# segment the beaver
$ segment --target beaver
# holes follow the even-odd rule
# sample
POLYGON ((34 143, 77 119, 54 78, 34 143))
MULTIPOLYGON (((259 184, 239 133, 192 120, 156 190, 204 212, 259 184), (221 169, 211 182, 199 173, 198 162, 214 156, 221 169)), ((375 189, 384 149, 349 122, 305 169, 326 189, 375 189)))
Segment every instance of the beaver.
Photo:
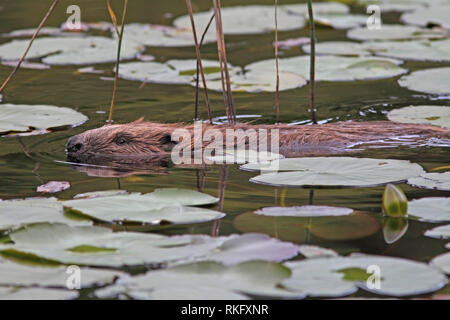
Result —
MULTIPOLYGON (((372 121, 360 122, 349 121, 315 125, 290 125, 282 124, 272 125, 241 123, 234 125, 218 125, 202 124, 202 133, 210 129, 217 129, 225 135, 227 129, 242 130, 256 129, 257 130, 266 129, 268 133, 267 140, 271 140, 270 136, 273 129, 278 129, 279 139, 279 153, 287 157, 329 155, 351 151, 354 146, 362 146, 372 144, 381 144, 389 142, 421 141, 432 138, 446 139, 450 137, 450 130, 443 128, 429 125, 396 123, 389 121, 372 121)), ((167 157, 175 146, 181 142, 173 137, 177 129, 184 129, 193 139, 188 142, 192 146, 198 143, 193 124, 174 123, 167 124, 146 121, 142 118, 136 121, 125 124, 109 124, 102 127, 86 131, 70 138, 65 146, 68 160, 74 162, 96 164, 125 164, 148 163, 150 166, 167 157)), ((201 147, 205 147, 212 142, 205 142, 201 136, 201 147)), ((236 139, 234 145, 241 143, 236 139)))

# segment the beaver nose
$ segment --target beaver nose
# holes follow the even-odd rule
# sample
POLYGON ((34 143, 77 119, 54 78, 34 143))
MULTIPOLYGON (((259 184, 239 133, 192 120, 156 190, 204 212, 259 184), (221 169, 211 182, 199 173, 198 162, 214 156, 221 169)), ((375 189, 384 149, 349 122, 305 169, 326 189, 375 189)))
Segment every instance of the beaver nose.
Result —
POLYGON ((81 150, 83 146, 83 145, 80 138, 78 136, 74 136, 68 139, 66 146, 66 151, 69 153, 75 153, 81 150))

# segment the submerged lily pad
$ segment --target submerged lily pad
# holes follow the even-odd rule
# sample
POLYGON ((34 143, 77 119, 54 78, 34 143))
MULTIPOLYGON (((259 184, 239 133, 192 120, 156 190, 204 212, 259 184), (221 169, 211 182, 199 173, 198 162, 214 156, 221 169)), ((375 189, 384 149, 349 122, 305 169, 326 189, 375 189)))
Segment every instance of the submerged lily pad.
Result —
POLYGON ((288 290, 300 290, 313 297, 338 297, 352 294, 359 288, 377 294, 398 297, 429 293, 438 290, 447 284, 446 276, 426 264, 405 259, 366 255, 354 254, 348 257, 342 257, 307 259, 302 261, 288 262, 284 264, 292 270, 292 276, 281 283, 288 290), (369 266, 377 266, 380 271, 380 288, 369 288, 367 283, 372 282, 370 278, 372 274, 367 272, 369 266))
POLYGON ((66 208, 70 208, 69 212, 73 210, 94 219, 111 222, 115 222, 120 221, 125 222, 129 221, 150 223, 153 224, 160 224, 164 222, 171 223, 198 223, 222 218, 224 214, 220 212, 202 208, 189 207, 187 206, 203 205, 216 203, 219 199, 209 195, 190 190, 178 189, 157 189, 155 192, 147 194, 134 193, 128 194, 111 194, 105 193, 85 199, 68 200, 63 203, 66 208))
MULTIPOLYGON (((412 72, 411 74, 404 76, 398 80, 399 85, 407 88, 410 90, 428 93, 430 94, 443 95, 450 94, 450 67, 445 67, 443 68, 436 68, 428 69, 412 72)), ((449 43, 449 49, 450 47, 450 41, 449 43)), ((450 56, 450 50, 449 52, 449 58, 450 56)))
POLYGON ((450 275, 450 253, 444 253, 434 258, 430 261, 430 265, 437 268, 443 272, 449 275, 450 275))
POLYGON ((93 223, 88 220, 77 220, 69 218, 64 215, 62 203, 55 198, 30 198, 23 200, 8 200, 0 201, 0 230, 5 230, 15 228, 29 224, 44 222, 57 223, 62 223, 70 225, 90 225, 93 223))
POLYGON ((417 187, 421 188, 441 190, 446 191, 450 191, 450 172, 446 172, 442 173, 424 173, 418 177, 410 178, 408 180, 408 184, 417 187))
MULTIPOLYGON (((117 56, 117 41, 104 37, 50 37, 46 38, 39 38, 35 40, 27 56, 27 59, 38 59, 42 58, 43 63, 51 65, 75 65, 116 62, 117 56)), ((30 40, 15 40, 0 45, 0 60, 16 60, 20 59, 30 40)), ((138 43, 124 39, 122 46, 121 55, 122 60, 130 59, 134 58, 137 54, 143 51, 143 47, 138 43)))
POLYGON ((145 274, 118 281, 117 285, 95 291, 96 297, 107 298, 113 298, 120 294, 125 294, 136 299, 157 299, 162 296, 172 298, 166 294, 176 288, 178 293, 176 297, 180 299, 191 299, 198 300, 203 298, 212 299, 225 299, 232 296, 242 299, 249 296, 281 298, 303 298, 304 294, 300 292, 291 292, 278 287, 278 283, 292 275, 290 270, 282 265, 263 261, 250 261, 228 268, 219 263, 211 262, 204 262, 178 266, 163 270, 151 271, 145 274), (215 294, 205 298, 204 293, 212 290, 215 289, 215 294))
POLYGON ((448 4, 443 4, 432 6, 431 7, 418 9, 411 12, 404 13, 401 17, 402 22, 409 24, 422 26, 433 25, 438 25, 450 30, 450 3, 446 3, 448 4))
POLYGON ((67 300, 74 299, 78 298, 79 294, 77 291, 63 290, 59 289, 39 288, 22 288, 0 287, 0 300, 67 300))
POLYGON ((0 134, 11 132, 26 132, 31 130, 29 129, 53 129, 68 126, 76 126, 81 124, 88 120, 88 118, 82 114, 70 108, 44 105, 26 105, 0 104, 0 134))
POLYGON ((255 211, 256 215, 257 214, 268 216, 279 216, 302 217, 311 217, 334 216, 339 216, 348 215, 353 213, 353 209, 341 207, 319 206, 308 205, 306 206, 282 207, 267 207, 260 210, 255 211))
MULTIPOLYGON (((234 35, 241 34, 254 34, 270 32, 275 29, 274 16, 274 6, 251 5, 245 6, 222 7, 221 12, 224 34, 230 34, 234 35)), ((284 31, 293 30, 302 28, 305 24, 305 17, 290 14, 281 7, 278 13, 278 31, 284 31)), ((213 10, 205 12, 194 13, 194 18, 197 30, 205 30, 206 26, 212 15, 213 10)), ((183 28, 190 28, 191 26, 189 15, 185 15, 177 18, 172 22, 176 27, 183 28)), ((215 23, 211 24, 207 37, 214 38, 215 30, 215 23)))
POLYGON ((126 232, 116 233, 107 228, 97 227, 72 227, 60 224, 39 224, 13 232, 9 235, 14 245, 0 245, 0 252, 9 253, 26 258, 37 257, 51 261, 68 264, 116 267, 150 264, 175 263, 204 260, 220 261, 228 265, 234 264, 253 259, 278 261, 290 258, 297 254, 297 247, 291 243, 287 243, 261 235, 234 235, 226 237, 212 237, 201 235, 186 235, 169 237, 155 234, 126 232))
POLYGON ((446 128, 450 128, 450 106, 409 106, 402 108, 393 110, 389 112, 387 116, 389 120, 395 122, 406 123, 410 123, 429 124, 439 126, 446 128))
POLYGON ((439 226, 425 232, 425 236, 431 237, 432 238, 445 239, 449 239, 450 237, 450 225, 446 225, 442 226, 439 226))
POLYGON ((431 39, 446 38, 446 32, 440 29, 436 29, 422 28, 414 26, 395 25, 391 25, 383 24, 381 29, 369 29, 366 27, 360 27, 352 29, 347 32, 347 37, 354 40, 368 41, 371 40, 396 40, 419 39, 431 39))
MULTIPOLYGON (((16 263, 6 260, 0 260, 0 286, 34 286, 58 288, 66 288, 69 275, 67 267, 52 267, 32 266, 16 263)), ((122 272, 103 269, 80 268, 81 275, 80 280, 80 288, 87 288, 96 285, 104 285, 114 282, 115 278, 124 275, 122 272)))
POLYGON ((276 186, 311 187, 369 187, 380 186, 391 182, 400 182, 412 177, 418 176, 425 172, 420 165, 404 160, 378 159, 343 157, 313 157, 311 158, 292 158, 279 160, 277 168, 271 168, 269 163, 241 165, 241 169, 251 171, 273 169, 286 172, 269 173, 260 175, 250 179, 251 182, 276 186))
MULTIPOLYGON (((402 62, 398 60, 387 59, 375 57, 349 57, 327 56, 318 56, 316 59, 316 81, 345 81, 364 80, 388 78, 404 74, 407 70, 398 66, 402 62)), ((285 58, 279 59, 279 71, 295 73, 309 80, 309 56, 296 56, 298 57, 285 58)), ((246 66, 244 70, 251 71, 257 70, 262 73, 264 69, 269 74, 275 74, 275 59, 256 62, 246 66)))

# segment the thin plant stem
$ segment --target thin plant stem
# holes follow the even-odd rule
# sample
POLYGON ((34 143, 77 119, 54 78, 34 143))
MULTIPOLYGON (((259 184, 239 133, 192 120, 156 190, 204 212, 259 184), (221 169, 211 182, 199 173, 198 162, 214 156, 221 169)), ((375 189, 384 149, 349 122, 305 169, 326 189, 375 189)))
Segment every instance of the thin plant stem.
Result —
MULTIPOLYGON (((197 65, 199 70, 201 74, 204 91, 206 107, 207 107, 208 117, 210 124, 212 124, 212 119, 209 99, 208 94, 207 86, 203 68, 201 56, 200 51, 200 46, 198 42, 193 13, 192 7, 191 0, 186 0, 186 3, 188 11, 190 18, 193 34, 196 53, 197 59, 197 65)), ((196 118, 194 119, 197 119, 197 114, 196 114, 196 118)), ((197 113, 197 110, 196 111, 195 113, 197 113)), ((197 105, 196 108, 197 109, 197 105)))
POLYGON ((276 71, 276 86, 275 97, 276 117, 276 122, 278 125, 279 121, 279 86, 280 82, 279 75, 279 63, 278 42, 278 20, 277 16, 278 0, 275 0, 275 51, 276 71))
POLYGON ((315 34, 315 28, 313 12, 312 4, 312 0, 308 0, 308 12, 309 16, 310 36, 310 72, 309 95, 309 104, 311 119, 314 124, 317 124, 316 116, 315 101, 315 41, 316 43, 315 34))
POLYGON ((19 69, 21 65, 25 59, 32 45, 32 44, 42 28, 59 2, 59 0, 54 0, 38 27, 35 31, 24 53, 13 70, 9 75, 7 79, 5 80, 0 88, 0 93, 3 92, 3 91, 14 76, 19 69))
POLYGON ((128 0, 124 0, 124 5, 122 17, 120 33, 118 35, 119 39, 118 44, 117 56, 115 73, 114 80, 114 84, 113 93, 111 101, 110 111, 107 123, 112 123, 113 121, 113 116, 118 87, 118 78, 120 63, 120 59, 122 43, 124 31, 126 14, 127 12, 128 0))
MULTIPOLYGON (((196 83, 195 98, 194 117, 195 120, 198 120, 198 114, 199 94, 199 74, 200 70, 198 61, 197 60, 196 69, 196 83)), ((202 46, 206 35, 209 29, 211 24, 214 19, 215 15, 213 14, 210 19, 202 35, 199 45, 200 50, 202 46)))

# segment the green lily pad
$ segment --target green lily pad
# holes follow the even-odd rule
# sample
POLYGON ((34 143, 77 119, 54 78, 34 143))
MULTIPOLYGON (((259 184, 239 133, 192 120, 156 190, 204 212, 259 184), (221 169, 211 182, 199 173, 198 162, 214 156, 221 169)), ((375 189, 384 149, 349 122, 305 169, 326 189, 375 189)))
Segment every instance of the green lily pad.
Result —
POLYGON ((425 172, 420 165, 403 160, 378 159, 343 157, 312 157, 310 158, 296 158, 282 159, 278 161, 277 168, 270 167, 270 163, 254 164, 241 165, 241 169, 251 171, 277 169, 285 172, 267 173, 250 179, 251 182, 275 186, 310 187, 371 187, 384 185, 388 183, 405 181, 409 178, 418 176, 425 172))
POLYGON ((433 41, 427 40, 394 41, 386 41, 370 42, 366 44, 362 44, 370 51, 379 56, 387 57, 406 60, 428 61, 437 62, 446 62, 450 61, 450 39, 443 40, 437 40, 433 41))
MULTIPOLYGON (((0 286, 34 286, 58 288, 67 288, 67 280, 70 275, 67 267, 49 267, 33 266, 16 263, 6 260, 0 260, 0 286)), ((102 285, 114 283, 115 278, 125 274, 121 272, 102 269, 80 268, 81 277, 80 278, 80 288, 87 288, 96 285, 102 285)))
POLYGON ((418 217, 421 221, 432 222, 441 222, 450 221, 450 197, 428 197, 426 198, 416 199, 409 202, 408 207, 408 214, 418 217))
POLYGON ((270 238, 265 235, 252 234, 248 235, 234 235, 226 237, 212 237, 201 235, 186 235, 169 237, 155 234, 126 232, 118 233, 113 232, 109 229, 100 227, 75 227, 59 224, 38 224, 13 232, 9 236, 14 244, 0 245, 0 252, 12 254, 26 258, 36 257, 65 264, 117 267, 149 264, 176 263, 205 260, 218 261, 230 265, 254 259, 280 261, 296 256, 298 250, 295 245, 270 238))
POLYGON ((304 257, 308 258, 329 257, 335 257, 339 256, 338 253, 331 249, 328 249, 312 245, 300 245, 299 247, 299 251, 304 257))
POLYGON ((84 193, 75 195, 73 198, 76 199, 87 199, 100 197, 111 196, 127 194, 129 193, 125 190, 105 190, 103 191, 97 191, 84 193))
POLYGON ((357 0, 358 4, 366 6, 374 4, 378 5, 382 8, 382 12, 397 12, 412 11, 417 9, 424 8, 427 4, 431 2, 431 3, 441 1, 447 1, 445 0, 433 0, 429 1, 425 0, 357 0))
POLYGON ((204 298, 204 293, 216 288, 218 292, 209 298, 223 299, 233 294, 239 294, 238 298, 244 298, 250 296, 277 298, 303 298, 304 294, 300 292, 291 292, 278 287, 278 283, 290 276, 290 270, 282 265, 274 263, 259 261, 250 261, 231 267, 226 267, 221 264, 213 262, 205 262, 183 265, 163 270, 152 271, 145 274, 129 278, 109 288, 97 290, 95 293, 97 297, 106 298, 116 297, 120 293, 139 299, 157 299, 163 296, 170 298, 166 294, 176 287, 183 294, 178 298, 199 299, 204 298))
POLYGON ((218 164, 226 163, 229 164, 243 164, 248 163, 269 161, 277 159, 284 158, 282 155, 270 152, 262 152, 264 151, 259 152, 254 150, 240 150, 229 149, 224 150, 222 154, 215 155, 210 157, 206 157, 207 160, 218 164))
POLYGON ((314 297, 337 297, 344 296, 354 293, 359 288, 377 294, 398 297, 429 293, 438 290, 447 284, 446 276, 426 264, 405 259, 366 255, 354 254, 348 257, 342 257, 307 259, 302 261, 288 262, 284 264, 292 270, 292 276, 281 283, 284 288, 294 291, 300 290, 314 297), (368 288, 366 281, 372 274, 366 272, 369 266, 377 266, 380 271, 380 288, 368 288))
POLYGON ((63 290, 59 289, 37 288, 20 288, 0 287, 0 300, 69 300, 78 298, 79 294, 78 291, 63 290))
MULTIPOLYGON (((346 4, 332 1, 328 2, 313 2, 313 10, 316 15, 325 14, 345 14, 350 12, 350 8, 346 4)), ((303 15, 309 18, 308 13, 308 8, 306 3, 299 4, 293 4, 283 5, 279 6, 280 9, 288 12, 292 14, 303 15)))
MULTIPOLYGON (((275 29, 274 20, 274 6, 251 5, 249 6, 244 6, 222 7, 221 12, 224 34, 236 35, 241 34, 251 34, 266 33, 275 29)), ((300 29, 305 25, 305 19, 301 16, 290 14, 281 7, 278 11, 278 30, 281 31, 300 29)), ((204 30, 214 11, 212 11, 194 13, 194 18, 197 30, 204 30)), ((174 26, 181 28, 190 28, 191 26, 189 15, 185 15, 177 18, 173 22, 174 26)), ((214 38, 215 30, 215 23, 212 23, 208 32, 207 37, 214 38)))
POLYGON ((450 30, 450 3, 446 3, 448 4, 443 4, 432 6, 431 7, 418 9, 412 12, 404 13, 401 17, 402 22, 409 24, 422 26, 433 25, 438 25, 450 30))
MULTIPOLYGON (((414 26, 395 25, 391 25, 383 24, 381 29, 369 29, 366 27, 360 27, 352 29, 347 32, 347 37, 354 40, 366 41, 373 40, 379 41, 380 40, 392 40, 425 39, 431 39, 446 38, 446 32, 440 29, 434 29, 422 28, 414 26)), ((367 19, 367 16, 364 17, 367 19)))
POLYGON ((318 14, 314 16, 315 24, 322 26, 326 26, 331 27, 335 29, 347 29, 367 24, 367 19, 368 19, 367 15, 357 14, 339 14, 333 13, 331 14, 318 14))
POLYGON ((421 188, 441 190, 446 191, 450 191, 450 172, 445 172, 443 173, 427 173, 423 174, 418 177, 410 178, 408 180, 408 184, 417 187, 421 188))
POLYGON ((407 88, 410 90, 428 93, 430 94, 443 95, 450 94, 450 66, 445 68, 435 68, 412 72, 411 74, 404 76, 398 80, 399 85, 407 88))
POLYGON ((0 201, 0 230, 4 230, 16 228, 29 224, 46 222, 53 223, 62 223, 70 225, 92 225, 92 222, 88 220, 76 220, 65 216, 62 203, 55 198, 31 198, 23 200, 19 199, 15 200, 8 200, 0 201))
POLYGON ((26 105, 0 104, 0 134, 11 132, 27 132, 31 129, 54 129, 69 126, 76 126, 81 124, 88 120, 88 118, 82 114, 70 108, 42 105, 26 105))
POLYGON ((425 236, 431 237, 432 238, 445 239, 449 239, 450 237, 450 225, 446 225, 442 226, 439 226, 425 232, 425 236))
MULTIPOLYGON (((117 41, 113 39, 102 37, 49 37, 45 38, 39 38, 35 40, 27 56, 27 59, 42 59, 43 63, 51 65, 75 65, 116 62, 117 56, 117 41)), ((0 60, 19 60, 28 45, 29 40, 15 40, 0 45, 0 60)), ((132 59, 139 53, 143 51, 143 47, 138 43, 124 39, 122 46, 121 55, 122 60, 132 59)))
POLYGON ((430 265, 437 268, 443 272, 449 275, 450 275, 450 253, 444 253, 434 258, 430 261, 430 265))
POLYGON ((279 216, 302 217, 311 217, 334 216, 339 216, 348 215, 353 213, 353 209, 341 207, 319 206, 308 205, 306 206, 282 207, 268 207, 255 211, 256 215, 257 214, 268 216, 279 216))
MULTIPOLYGON (((327 56, 318 56, 316 59, 316 81, 345 81, 364 80, 388 78, 404 74, 407 70, 398 66, 402 62, 398 60, 387 59, 374 57, 349 57, 327 56)), ((309 80, 309 56, 296 56, 298 57, 285 58, 279 59, 279 71, 295 73, 309 80)), ((244 70, 263 72, 263 70, 269 74, 275 74, 275 59, 270 59, 257 62, 247 65, 244 70)))
POLYGON ((164 222, 177 224, 182 223, 196 223, 214 220, 222 218, 224 214, 220 212, 203 208, 196 208, 188 206, 204 205, 216 203, 219 199, 209 195, 190 190, 176 189, 157 189, 153 193, 145 194, 136 193, 126 194, 113 194, 108 196, 108 193, 104 193, 100 196, 92 197, 85 199, 76 199, 63 202, 63 205, 71 211, 79 212, 84 215, 97 220, 112 222, 130 222, 141 222, 153 224, 160 224, 164 222))
POLYGON ((406 123, 410 123, 429 124, 439 126, 446 128, 450 128, 450 106, 409 106, 402 108, 393 110, 389 112, 387 116, 389 120, 395 122, 406 123))
POLYGON ((243 233, 252 232, 263 233, 284 241, 291 241, 297 243, 305 243, 312 233, 316 237, 333 241, 348 241, 366 238, 378 232, 380 226, 376 219, 367 214, 360 212, 345 216, 300 217, 282 216, 266 216, 249 212, 239 215, 234 219, 233 224, 236 229, 243 233))
MULTIPOLYGON (((323 54, 330 55, 358 56, 366 56, 371 54, 367 49, 366 44, 346 41, 328 41, 326 42, 320 42, 316 44, 316 54, 323 55, 323 54)), ((309 54, 310 50, 310 44, 301 46, 303 51, 309 54)))

